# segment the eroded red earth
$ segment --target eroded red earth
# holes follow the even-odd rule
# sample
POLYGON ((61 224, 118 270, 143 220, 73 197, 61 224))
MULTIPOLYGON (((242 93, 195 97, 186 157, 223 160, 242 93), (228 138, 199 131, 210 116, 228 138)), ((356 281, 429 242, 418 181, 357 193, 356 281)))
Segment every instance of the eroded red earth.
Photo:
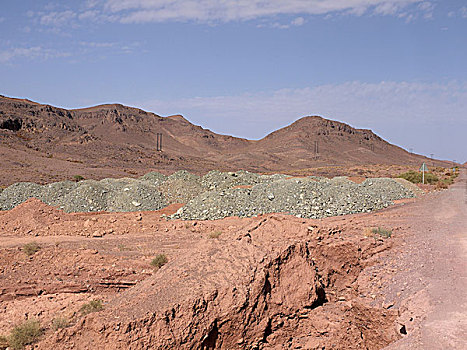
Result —
POLYGON ((449 190, 429 193, 416 200, 404 201, 379 212, 315 220, 275 214, 243 219, 231 218, 215 221, 190 221, 168 220, 160 216, 178 210, 177 204, 158 212, 66 214, 33 199, 12 210, 0 213, 0 334, 7 334, 13 326, 31 318, 39 320, 45 332, 34 348, 45 349, 182 349, 187 348, 222 349, 382 349, 463 349, 466 343, 466 226, 467 187, 465 171, 449 190), (79 312, 83 304, 96 299, 103 300, 103 310, 84 316, 79 312), (158 254, 165 254, 169 262, 158 270, 149 263, 158 254), (36 242, 41 249, 29 257, 23 250, 24 244, 36 242), (370 231, 377 226, 393 231, 389 239, 370 231), (56 318, 67 319, 69 327, 55 330, 52 324, 56 318))

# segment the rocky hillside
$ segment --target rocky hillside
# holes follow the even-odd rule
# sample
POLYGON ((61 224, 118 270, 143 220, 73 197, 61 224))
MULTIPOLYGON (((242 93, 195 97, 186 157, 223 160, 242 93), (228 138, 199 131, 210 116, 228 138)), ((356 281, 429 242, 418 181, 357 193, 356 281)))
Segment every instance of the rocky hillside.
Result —
POLYGON ((418 164, 424 158, 410 153, 383 140, 369 130, 356 129, 342 123, 315 116, 302 118, 289 126, 273 132, 261 140, 255 141, 217 134, 201 127, 194 125, 181 116, 162 117, 139 109, 116 104, 111 104, 82 109, 68 110, 25 100, 0 96, 0 157, 4 174, 1 186, 20 181, 49 182, 53 180, 69 179, 74 173, 97 178, 127 176, 131 174, 143 174, 151 170, 167 172, 184 169, 197 173, 205 173, 211 169, 228 170, 242 169, 259 172, 283 172, 320 166, 375 164, 418 164), (162 152, 156 151, 156 133, 163 133, 162 152))

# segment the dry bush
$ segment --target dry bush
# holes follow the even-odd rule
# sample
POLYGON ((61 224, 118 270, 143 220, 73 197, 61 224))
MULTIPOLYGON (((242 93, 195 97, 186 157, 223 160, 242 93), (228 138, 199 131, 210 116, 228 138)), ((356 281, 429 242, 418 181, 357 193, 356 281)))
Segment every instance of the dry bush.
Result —
POLYGON ((8 348, 9 344, 8 346, 8 338, 5 336, 0 336, 0 350, 4 350, 8 348))
POLYGON ((102 301, 100 300, 93 300, 88 303, 84 304, 80 309, 80 311, 82 315, 86 315, 91 313, 101 311, 103 308, 102 301))
POLYGON ((379 228, 374 228, 370 231, 374 234, 377 234, 384 238, 390 238, 392 234, 392 231, 389 229, 388 229, 381 227, 377 227, 379 228))
POLYGON ((209 236, 210 239, 215 239, 219 238, 222 233, 221 231, 214 231, 210 233, 209 236))
POLYGON ((150 264, 157 269, 161 268, 164 265, 168 262, 168 260, 165 254, 158 254, 151 262, 150 264))
POLYGON ((65 317, 58 317, 52 320, 52 326, 53 330, 57 331, 59 329, 65 328, 69 327, 70 323, 68 319, 65 317))
POLYGON ((25 244, 22 248, 22 250, 26 255, 31 256, 33 255, 41 249, 41 248, 37 243, 33 242, 25 244))
POLYGON ((9 348, 16 350, 23 349, 27 345, 31 344, 38 340, 42 333, 42 330, 40 326, 39 321, 31 319, 27 321, 22 324, 15 327, 7 338, 9 348))

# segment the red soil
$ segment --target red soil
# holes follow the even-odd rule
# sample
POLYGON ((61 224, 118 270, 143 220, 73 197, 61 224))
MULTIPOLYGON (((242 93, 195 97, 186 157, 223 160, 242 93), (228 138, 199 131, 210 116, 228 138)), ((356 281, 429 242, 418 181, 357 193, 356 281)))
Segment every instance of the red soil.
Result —
POLYGON ((462 349, 465 344, 466 235, 466 177, 464 172, 451 190, 427 194, 419 200, 402 203, 376 213, 312 220, 274 214, 248 219, 228 218, 216 221, 166 221, 159 212, 66 214, 32 200, 11 211, 0 213, 0 267, 0 333, 7 333, 14 325, 28 318, 37 318, 46 330, 37 347, 42 349, 59 348, 141 349, 146 348, 249 348, 257 346, 262 349, 299 348, 379 349, 389 345, 391 349, 413 348, 428 349, 450 348, 462 349), (105 310, 83 317, 78 309, 91 299, 103 299, 105 310), (168 256, 169 263, 156 271, 148 264, 158 252, 168 256), (37 242, 42 250, 28 258, 20 248, 27 242, 37 242), (67 317, 72 327, 55 331, 51 327, 52 318, 67 317), (392 230, 392 238, 385 239, 369 233, 371 227, 385 227, 392 230), (220 232, 219 238, 210 238, 211 232, 220 232), (28 218, 29 224, 21 223, 21 218, 28 218))

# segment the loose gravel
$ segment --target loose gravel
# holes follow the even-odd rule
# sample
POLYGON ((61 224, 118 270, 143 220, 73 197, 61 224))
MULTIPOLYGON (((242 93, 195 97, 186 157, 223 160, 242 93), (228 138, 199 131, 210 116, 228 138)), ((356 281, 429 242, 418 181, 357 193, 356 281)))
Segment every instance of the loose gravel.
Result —
POLYGON ((22 182, 13 184, 5 189, 0 193, 0 210, 8 210, 12 209, 23 202, 32 197, 41 199, 42 190, 42 186, 34 183, 28 182, 22 182))
POLYGON ((245 171, 231 172, 212 171, 201 177, 185 171, 179 171, 169 176, 151 172, 137 179, 129 178, 96 180, 86 180, 78 182, 64 181, 41 186, 33 183, 16 183, 0 192, 0 210, 9 210, 30 198, 35 197, 50 205, 55 206, 67 212, 83 212, 104 211, 119 212, 149 210, 158 210, 172 203, 186 203, 178 212, 170 217, 188 220, 212 220, 232 216, 247 217, 276 212, 286 213, 305 218, 318 218, 377 210, 391 205, 394 200, 414 197, 417 193, 415 187, 411 184, 388 178, 368 179, 358 185, 344 177, 330 179, 318 177, 294 178, 284 175, 259 175, 245 171))
POLYGON ((364 212, 368 212, 384 208, 392 204, 393 200, 414 197, 414 193, 403 185, 391 179, 376 179, 366 180, 361 184, 357 184, 345 178, 338 178, 330 179, 305 178, 301 179, 283 179, 267 183, 260 183, 249 189, 234 189, 206 192, 189 202, 171 217, 187 220, 214 220, 230 216, 249 217, 261 214, 278 212, 286 213, 305 218, 318 218, 364 212))

